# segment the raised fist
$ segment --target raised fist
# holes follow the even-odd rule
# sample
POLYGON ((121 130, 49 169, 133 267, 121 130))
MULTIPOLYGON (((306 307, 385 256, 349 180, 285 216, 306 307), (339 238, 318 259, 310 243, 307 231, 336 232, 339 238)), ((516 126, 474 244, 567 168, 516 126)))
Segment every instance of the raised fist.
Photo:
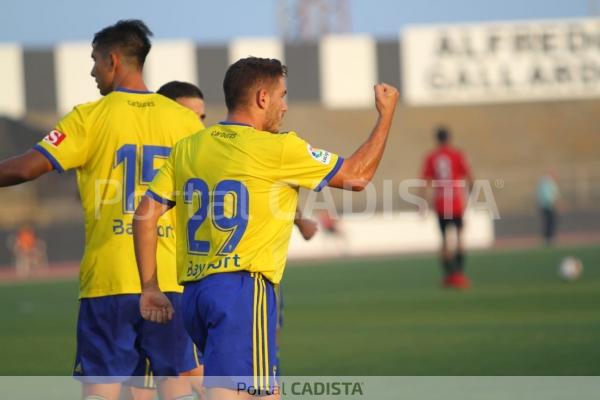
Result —
POLYGON ((374 86, 376 108, 380 114, 393 113, 395 109, 399 96, 399 91, 394 87, 385 83, 381 83, 374 86))

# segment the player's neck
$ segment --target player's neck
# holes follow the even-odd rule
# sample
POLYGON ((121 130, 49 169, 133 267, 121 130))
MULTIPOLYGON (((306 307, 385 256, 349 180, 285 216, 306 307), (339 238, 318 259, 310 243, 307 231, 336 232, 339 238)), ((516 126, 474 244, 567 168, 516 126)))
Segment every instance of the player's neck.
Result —
POLYGON ((241 111, 232 111, 227 114, 226 121, 230 123, 235 123, 243 125, 248 125, 254 127, 255 129, 262 130, 263 125, 261 121, 249 114, 245 112, 241 111))
POLYGON ((143 74, 135 72, 137 73, 128 73, 117 77, 113 85, 114 89, 120 88, 135 91, 149 91, 143 79, 143 74))

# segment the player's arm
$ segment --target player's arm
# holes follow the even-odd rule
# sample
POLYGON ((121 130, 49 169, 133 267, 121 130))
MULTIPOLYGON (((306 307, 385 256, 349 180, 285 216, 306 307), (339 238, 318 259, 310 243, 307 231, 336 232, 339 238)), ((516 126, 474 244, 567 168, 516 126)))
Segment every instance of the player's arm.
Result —
POLYGON ((468 162, 466 157, 464 154, 460 153, 459 164, 460 162, 460 167, 464 176, 464 181, 465 179, 466 187, 469 194, 472 191, 474 180, 471 170, 469 162, 468 162))
POLYGON ((471 193, 473 189, 474 181, 474 180, 471 174, 470 174, 465 177, 468 193, 471 193))
POLYGON ((428 213, 428 206, 430 210, 433 204, 432 193, 433 180, 427 177, 423 178, 423 179, 423 185, 418 187, 416 195, 425 201, 425 207, 419 206, 419 213, 424 216, 428 213))
POLYGON ((316 233, 318 229, 316 222, 310 219, 304 218, 301 211, 297 208, 294 220, 294 223, 298 228, 301 234, 306 241, 310 240, 316 233))
POLYGON ((44 174, 53 170, 53 166, 47 158, 38 151, 31 149, 21 155, 9 158, 0 162, 0 187, 13 186, 25 182, 33 180, 44 174))
POLYGON ((169 300, 161 291, 158 284, 156 254, 157 250, 157 226, 159 218, 163 214, 169 209, 168 205, 159 202, 145 195, 136 210, 133 222, 133 227, 134 245, 142 289, 142 293, 140 299, 140 311, 143 318, 154 322, 165 323, 172 319, 174 310, 169 300))
POLYGON ((379 114, 377 121, 368 139, 348 158, 344 162, 341 168, 329 182, 329 186, 348 190, 359 191, 364 190, 374 176, 383 154, 394 114, 399 95, 398 90, 392 86, 385 84, 379 84, 374 87, 376 108, 379 114))
MULTIPOLYGON (((421 174, 421 181, 416 194, 417 196, 425 201, 427 206, 430 208, 432 205, 433 200, 431 195, 432 191, 434 174, 434 168, 432 156, 428 155, 425 159, 423 163, 421 174)), ((425 215, 429 209, 426 207, 419 207, 419 212, 421 215, 425 215)))

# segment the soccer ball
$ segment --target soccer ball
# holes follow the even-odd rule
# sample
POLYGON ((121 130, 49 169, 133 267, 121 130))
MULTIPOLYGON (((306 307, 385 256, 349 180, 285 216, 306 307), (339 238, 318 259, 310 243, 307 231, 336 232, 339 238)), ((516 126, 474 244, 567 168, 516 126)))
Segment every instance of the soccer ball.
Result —
POLYGON ((559 269, 559 274, 560 278, 564 280, 569 282, 577 280, 581 275, 583 271, 583 266, 581 261, 575 257, 569 256, 563 259, 560 264, 559 269))

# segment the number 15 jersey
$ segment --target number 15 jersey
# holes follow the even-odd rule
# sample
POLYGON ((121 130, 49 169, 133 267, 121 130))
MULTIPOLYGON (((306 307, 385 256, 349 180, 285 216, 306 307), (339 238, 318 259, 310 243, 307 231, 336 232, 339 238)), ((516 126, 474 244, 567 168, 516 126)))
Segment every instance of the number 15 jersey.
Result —
POLYGON ((344 162, 342 158, 327 151, 313 148, 293 132, 276 134, 257 130, 249 126, 220 122, 178 143, 150 186, 147 195, 157 201, 176 207, 177 223, 177 268, 180 283, 196 281, 212 274, 240 271, 259 272, 275 284, 282 278, 296 207, 299 186, 320 191, 336 173, 344 162))
MULTIPOLYGON (((135 92, 124 89, 118 89, 97 101, 77 106, 58 123, 55 129, 34 147, 49 159, 55 169, 60 172, 76 167, 78 185, 84 213, 86 238, 84 253, 80 269, 80 299, 110 295, 141 293, 141 287, 135 258, 132 234, 132 218, 139 199, 177 141, 204 128, 198 116, 188 109, 161 95, 148 92, 135 92)), ((175 222, 173 213, 166 213, 160 220, 158 229, 159 241, 157 253, 159 285, 163 291, 180 292, 182 288, 177 284, 175 269, 175 222)))

